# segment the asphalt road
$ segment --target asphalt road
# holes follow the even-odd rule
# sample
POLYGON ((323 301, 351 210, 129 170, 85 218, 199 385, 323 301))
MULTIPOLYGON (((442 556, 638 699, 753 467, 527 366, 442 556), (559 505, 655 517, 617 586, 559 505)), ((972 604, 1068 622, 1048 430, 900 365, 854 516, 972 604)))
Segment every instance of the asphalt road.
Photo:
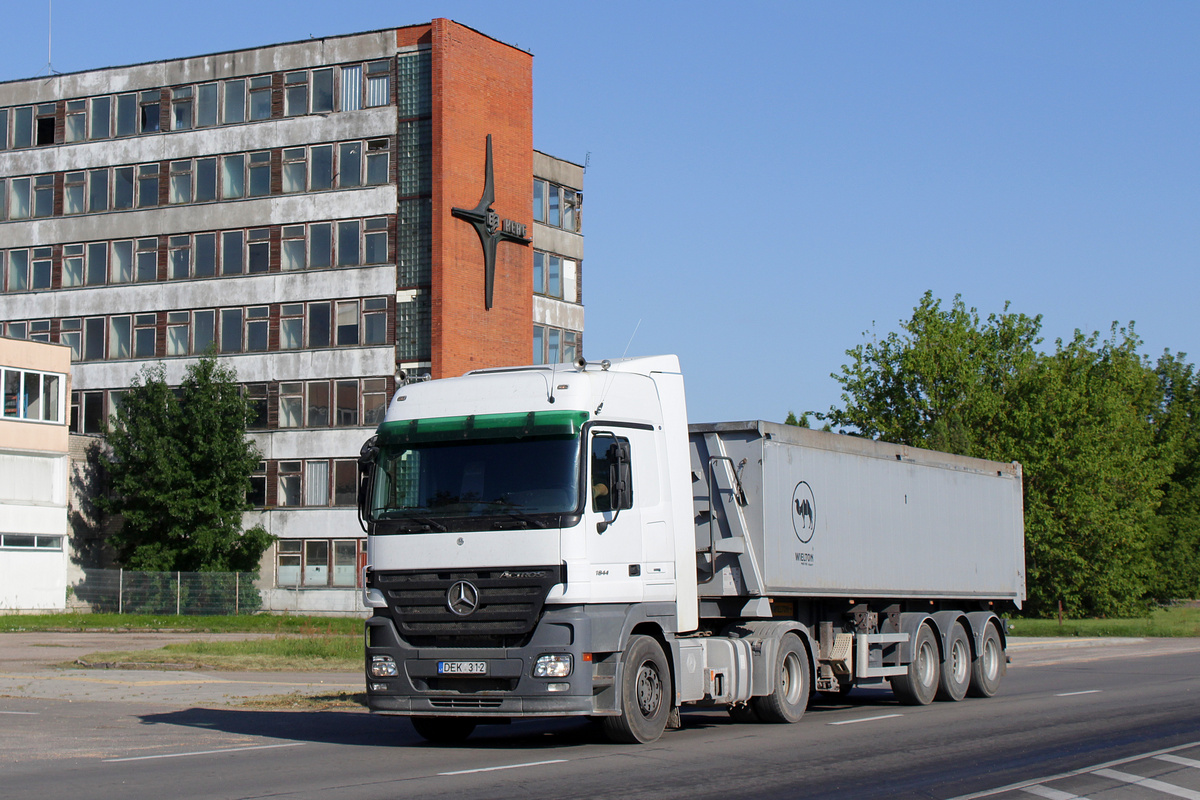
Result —
MULTIPOLYGON (((405 720, 351 711, 261 711, 230 705, 230 686, 206 675, 145 673, 139 678, 112 677, 88 698, 52 699, 56 687, 70 687, 71 672, 1 658, 0 713, 0 798, 104 798, 617 798, 956 798, 1127 798, 1200 797, 1200 640, 1163 640, 1092 644, 1019 643, 1012 649, 1013 663, 997 698, 915 708, 897 705, 887 691, 861 691, 848 703, 815 703, 799 725, 739 725, 717 712, 684 714, 685 727, 648 746, 609 745, 587 721, 558 720, 479 728, 464 747, 444 748, 422 743, 405 720), (195 692, 210 699, 167 702, 190 680, 210 680, 195 692)), ((258 679, 262 685, 293 683, 298 676, 265 676, 258 679)), ((0 634, 0 652, 12 652, 6 636, 0 634)))

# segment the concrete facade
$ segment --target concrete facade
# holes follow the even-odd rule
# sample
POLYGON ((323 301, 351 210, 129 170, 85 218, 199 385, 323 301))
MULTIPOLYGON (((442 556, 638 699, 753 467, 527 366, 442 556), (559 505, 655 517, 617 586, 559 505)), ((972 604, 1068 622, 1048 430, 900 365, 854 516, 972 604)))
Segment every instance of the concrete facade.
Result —
POLYGON ((262 524, 280 540, 263 559, 262 582, 267 591, 311 591, 296 607, 342 606, 357 582, 364 550, 354 508, 354 460, 403 376, 444 377, 475 368, 574 358, 582 347, 582 168, 532 149, 532 55, 446 19, 425 24, 161 62, 0 83, 0 336, 67 344, 74 383, 69 404, 72 433, 102 436, 122 391, 146 364, 161 364, 172 384, 210 347, 234 369, 260 414, 249 432, 264 458, 253 484, 246 525, 262 524), (493 306, 484 304, 484 252, 475 229, 451 210, 477 206, 485 188, 485 153, 491 136, 495 215, 529 231, 530 245, 501 241, 496 248, 493 306), (541 200, 531 208, 531 186, 541 200))
POLYGON ((68 399, 70 388, 70 350, 64 346, 0 338, 0 560, 0 611, 60 610, 66 606, 67 586, 68 399))

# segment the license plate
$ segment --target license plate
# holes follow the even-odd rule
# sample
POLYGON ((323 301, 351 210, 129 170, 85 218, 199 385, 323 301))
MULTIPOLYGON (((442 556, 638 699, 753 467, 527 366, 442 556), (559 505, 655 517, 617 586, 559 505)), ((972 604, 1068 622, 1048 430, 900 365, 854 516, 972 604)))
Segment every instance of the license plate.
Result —
POLYGON ((485 675, 487 672, 487 664, 483 661, 440 661, 438 664, 438 673, 449 675, 457 674, 462 675, 485 675))

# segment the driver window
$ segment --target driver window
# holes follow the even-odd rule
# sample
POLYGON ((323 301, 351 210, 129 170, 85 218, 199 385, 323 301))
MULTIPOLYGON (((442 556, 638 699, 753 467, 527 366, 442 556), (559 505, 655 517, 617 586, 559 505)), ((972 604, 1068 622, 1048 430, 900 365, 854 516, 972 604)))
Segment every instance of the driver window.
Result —
POLYGON ((591 476, 592 510, 598 512, 607 512, 612 510, 609 494, 610 466, 616 463, 615 455, 609 451, 616 441, 628 444, 629 439, 607 435, 601 435, 593 437, 591 445, 591 476))

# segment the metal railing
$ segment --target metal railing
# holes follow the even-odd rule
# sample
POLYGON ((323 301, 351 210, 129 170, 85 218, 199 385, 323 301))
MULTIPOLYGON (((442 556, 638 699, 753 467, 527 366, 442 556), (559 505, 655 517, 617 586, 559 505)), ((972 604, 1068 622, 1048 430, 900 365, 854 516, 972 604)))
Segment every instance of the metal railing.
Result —
POLYGON ((88 606, 92 612, 105 613, 207 615, 249 614, 263 610, 262 596, 255 584, 257 572, 149 572, 118 569, 85 569, 82 578, 70 588, 76 603, 88 606))

